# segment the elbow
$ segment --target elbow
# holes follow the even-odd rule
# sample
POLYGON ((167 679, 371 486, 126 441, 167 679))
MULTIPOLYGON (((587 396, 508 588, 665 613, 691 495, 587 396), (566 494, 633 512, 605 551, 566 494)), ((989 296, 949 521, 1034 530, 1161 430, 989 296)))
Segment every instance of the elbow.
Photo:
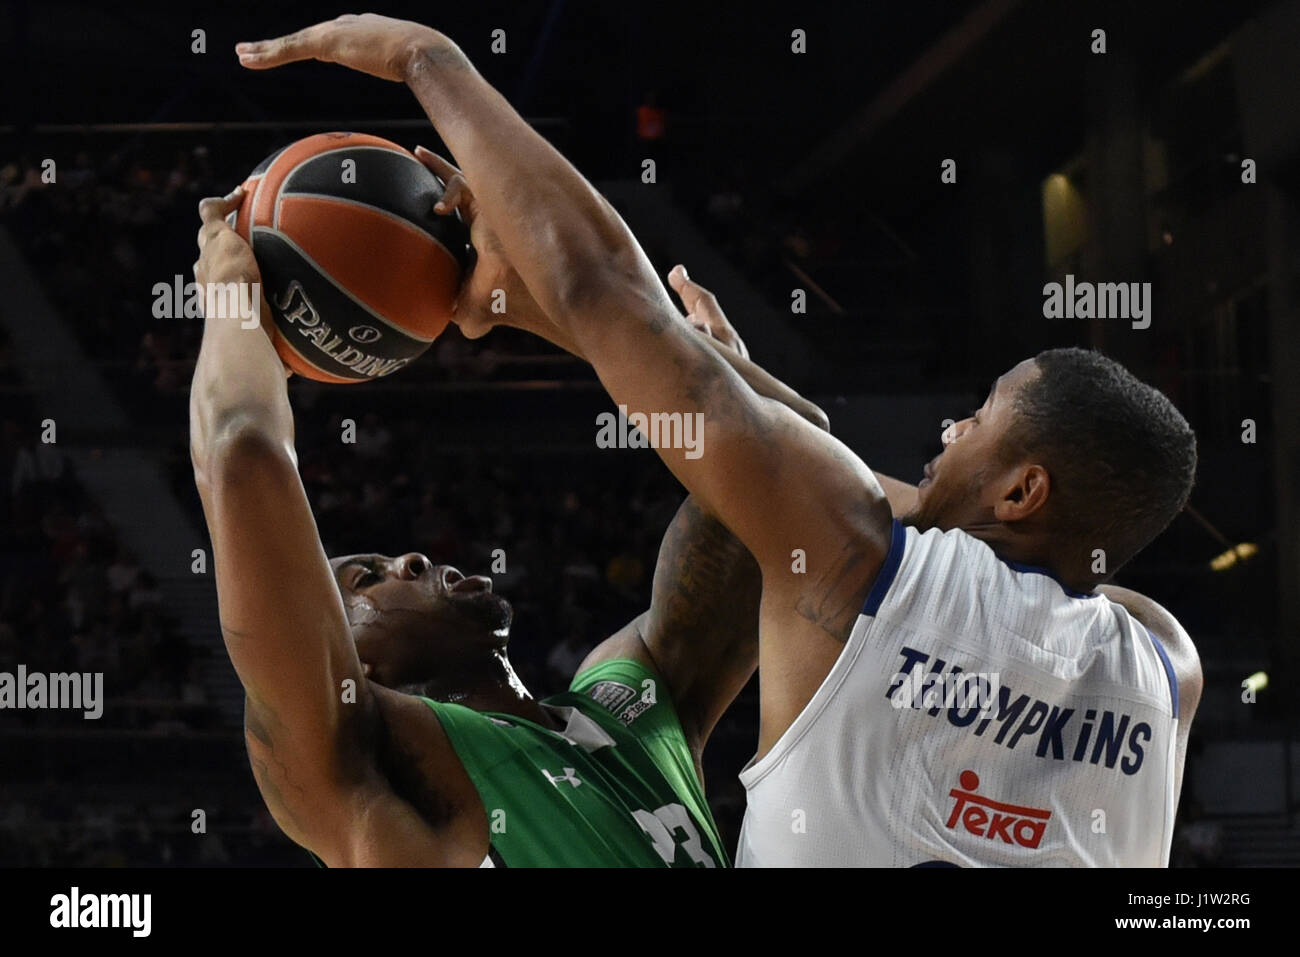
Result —
POLYGON ((633 299, 649 299, 654 295, 662 293, 662 287, 635 241, 622 235, 603 235, 598 231, 577 242, 571 236, 558 243, 553 260, 558 265, 554 274, 557 278, 553 316, 587 316, 599 313, 605 318, 610 317, 610 306, 633 299))
POLYGON ((777 398, 760 393, 761 407, 771 415, 782 416, 791 412, 813 425, 820 430, 829 433, 830 425, 828 416, 819 406, 799 396, 788 396, 777 398))
POLYGON ((540 307, 557 323, 583 322, 584 318, 611 315, 611 307, 627 306, 630 300, 664 298, 663 288, 636 239, 612 205, 597 190, 591 188, 577 196, 566 190, 547 197, 547 202, 566 212, 537 225, 530 238, 547 267, 545 281, 527 282, 540 307))
POLYGON ((557 292, 556 300, 546 306, 547 313, 583 356, 591 361, 606 348, 629 332, 629 327, 643 325, 662 332, 665 320, 676 315, 657 280, 636 267, 610 261, 602 263, 585 263, 565 270, 566 278, 557 292))
POLYGON ((191 442, 191 459, 199 486, 222 485, 250 474, 261 473, 280 467, 291 469, 296 475, 297 465, 291 439, 281 434, 264 416, 233 411, 212 422, 203 440, 191 442))
POLYGON ((564 317, 580 317, 600 313, 608 314, 608 304, 626 295, 632 287, 634 271, 620 264, 617 254, 607 258, 583 252, 561 256, 560 279, 556 289, 553 315, 564 317))

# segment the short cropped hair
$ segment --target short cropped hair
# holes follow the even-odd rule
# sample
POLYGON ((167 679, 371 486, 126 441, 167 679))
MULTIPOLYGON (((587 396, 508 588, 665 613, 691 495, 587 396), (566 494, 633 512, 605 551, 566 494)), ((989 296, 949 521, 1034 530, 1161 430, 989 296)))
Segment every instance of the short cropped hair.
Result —
POLYGON ((1020 389, 1015 401, 1018 422, 1013 437, 1024 452, 1037 456, 1051 476, 1051 497, 1056 499, 1063 533, 1086 545, 1105 550, 1107 574, 1113 573, 1165 529, 1186 504, 1194 482, 1197 462, 1196 437, 1188 422, 1163 393, 1135 377, 1119 363, 1095 351, 1078 348, 1045 350, 1034 358, 1040 374, 1020 389))

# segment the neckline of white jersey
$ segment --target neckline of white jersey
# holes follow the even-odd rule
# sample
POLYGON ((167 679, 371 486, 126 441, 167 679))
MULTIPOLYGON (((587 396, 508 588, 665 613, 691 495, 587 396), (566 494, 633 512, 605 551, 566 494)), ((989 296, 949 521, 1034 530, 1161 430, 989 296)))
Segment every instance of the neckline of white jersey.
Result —
POLYGON ((1088 593, 1077 591, 1064 584, 1052 571, 1043 567, 1012 561, 1005 559, 999 559, 1014 571, 1044 575, 1052 580, 1070 597, 1085 599, 1098 598, 1102 596, 1096 591, 1088 593))

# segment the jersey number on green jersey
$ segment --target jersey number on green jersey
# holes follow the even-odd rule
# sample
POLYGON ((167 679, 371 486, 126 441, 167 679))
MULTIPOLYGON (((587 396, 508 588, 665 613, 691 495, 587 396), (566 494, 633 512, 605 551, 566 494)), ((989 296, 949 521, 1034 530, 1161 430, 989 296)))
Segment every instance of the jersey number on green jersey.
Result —
POLYGON ((676 855, 678 843, 696 865, 712 868, 717 865, 704 848, 697 830, 684 806, 677 803, 669 803, 651 812, 639 809, 633 812, 633 816, 650 837, 656 851, 665 862, 671 865, 676 855))

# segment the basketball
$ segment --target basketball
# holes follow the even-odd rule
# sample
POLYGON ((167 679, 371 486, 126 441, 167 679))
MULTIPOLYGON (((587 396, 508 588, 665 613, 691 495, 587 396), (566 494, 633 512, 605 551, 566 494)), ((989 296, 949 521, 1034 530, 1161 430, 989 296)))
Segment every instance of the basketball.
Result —
POLYGON ((449 321, 458 289, 469 262, 468 230, 458 216, 435 215, 431 210, 443 193, 443 183, 408 151, 388 140, 364 134, 337 132, 311 135, 274 153, 255 168, 244 183, 245 197, 232 225, 254 249, 272 322, 266 325, 282 361, 293 372, 325 383, 348 384, 370 381, 401 369, 427 350, 449 321))

